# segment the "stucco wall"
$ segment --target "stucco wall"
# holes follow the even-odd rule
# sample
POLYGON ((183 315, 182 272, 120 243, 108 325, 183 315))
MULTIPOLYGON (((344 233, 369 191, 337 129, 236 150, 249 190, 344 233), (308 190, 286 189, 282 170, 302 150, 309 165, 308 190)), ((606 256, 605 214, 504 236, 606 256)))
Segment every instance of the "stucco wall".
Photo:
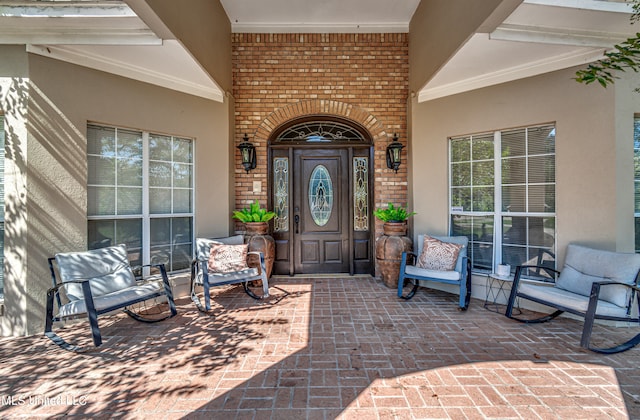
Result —
POLYGON ((426 232, 445 234, 448 228, 448 137, 552 122, 556 124, 556 183, 558 265, 562 265, 566 245, 571 241, 605 249, 632 252, 634 235, 633 204, 633 112, 640 112, 640 98, 631 92, 631 82, 625 78, 613 87, 606 90, 598 86, 584 86, 572 80, 576 69, 569 69, 423 103, 412 102, 411 172, 415 181, 412 191, 415 212, 415 233, 426 232))
MULTIPOLYGON (((17 147, 17 153, 7 153, 7 161, 18 168, 25 186, 15 197, 26 200, 23 209, 15 212, 21 223, 6 222, 11 241, 9 245, 23 271, 18 273, 13 266, 7 271, 12 290, 7 290, 5 313, 0 319, 2 335, 34 334, 42 331, 46 290, 50 285, 50 277, 45 259, 59 251, 86 249, 86 176, 86 122, 92 122, 195 138, 196 235, 227 235, 230 230, 231 172, 229 163, 231 102, 219 103, 34 55, 28 55, 28 91, 22 92, 27 99, 27 135, 19 134, 12 140, 17 147), (8 303, 12 292, 18 304, 8 303)), ((0 62, 5 50, 0 48, 0 62)), ((13 203, 7 202, 8 211, 13 203)))

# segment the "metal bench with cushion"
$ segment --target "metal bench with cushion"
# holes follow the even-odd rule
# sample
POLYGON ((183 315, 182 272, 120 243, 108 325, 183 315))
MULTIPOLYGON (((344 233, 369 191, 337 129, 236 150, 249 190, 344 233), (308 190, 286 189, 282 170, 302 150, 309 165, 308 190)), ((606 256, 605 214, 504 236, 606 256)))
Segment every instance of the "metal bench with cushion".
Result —
POLYGON ((94 344, 97 348, 103 343, 97 320, 98 316, 120 309, 136 320, 144 322, 157 322, 177 315, 171 287, 163 264, 155 265, 160 271, 161 280, 137 281, 128 260, 125 244, 82 252, 59 253, 48 260, 53 286, 47 293, 45 335, 62 348, 72 351, 81 351, 80 347, 67 343, 53 331, 53 323, 87 316, 90 324, 94 344), (169 313, 160 317, 145 317, 133 311, 130 306, 155 298, 166 298, 169 305, 169 313), (54 266, 55 261, 59 275, 59 283, 54 266), (57 312, 54 314, 54 307, 57 302, 57 312))
MULTIPOLYGON (((409 299, 414 296, 419 286, 427 286, 429 282, 452 284, 459 287, 459 310, 467 310, 470 301, 471 291, 471 277, 470 262, 467 256, 468 238, 464 236, 435 236, 419 235, 418 240, 418 253, 404 252, 402 256, 398 285, 398 298, 409 299), (445 244, 455 244, 459 250, 456 258, 447 263, 451 267, 422 268, 419 263, 424 250, 425 237, 435 239, 436 244, 439 241, 445 244), (408 284, 413 284, 412 288, 407 295, 404 295, 404 287, 408 284)), ((444 260, 447 255, 435 248, 433 255, 437 260, 441 255, 444 260)))
POLYGON ((533 282, 522 281, 528 274, 537 270, 539 266, 525 265, 517 267, 505 315, 510 318, 526 323, 537 323, 550 321, 565 312, 585 318, 580 345, 593 351, 608 354, 621 352, 629 349, 640 343, 640 333, 624 343, 610 348, 597 348, 590 345, 592 330, 595 319, 640 323, 638 308, 640 304, 639 284, 640 278, 640 254, 614 252, 594 249, 574 244, 568 244, 564 268, 560 272, 544 266, 545 272, 553 272, 555 275, 543 281, 533 282), (534 319, 521 319, 514 316, 513 311, 516 299, 525 299, 556 309, 553 313, 534 319))
POLYGON ((229 264, 217 270, 212 269, 212 247, 220 248, 220 255, 231 255, 224 250, 225 244, 231 252, 234 247, 245 247, 243 234, 222 238, 196 238, 196 258, 192 261, 191 276, 191 298, 201 312, 211 310, 210 293, 211 287, 242 283, 245 291, 248 295, 257 300, 266 298, 270 295, 264 255, 259 252, 249 252, 244 249, 244 260, 238 265, 229 264), (250 281, 262 280, 262 296, 256 295, 249 287, 250 281), (248 260, 250 255, 255 255, 259 261, 259 267, 249 267, 248 260), (196 292, 196 287, 203 287, 204 308, 196 292))

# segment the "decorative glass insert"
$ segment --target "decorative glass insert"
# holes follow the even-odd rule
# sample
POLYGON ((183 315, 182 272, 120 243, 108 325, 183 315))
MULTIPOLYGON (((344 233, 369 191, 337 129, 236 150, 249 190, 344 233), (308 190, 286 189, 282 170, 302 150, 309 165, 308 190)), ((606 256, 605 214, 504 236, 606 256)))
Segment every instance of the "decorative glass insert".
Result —
POLYGON ((368 157, 354 157, 353 161, 354 181, 354 231, 368 231, 369 227, 368 206, 368 157))
POLYGON ((328 169, 323 165, 317 165, 314 169, 310 177, 308 194, 310 211, 314 222, 319 226, 323 226, 327 224, 331 215, 333 203, 333 188, 331 179, 328 169))
POLYGON ((275 141, 281 143, 316 143, 339 142, 368 142, 361 133, 349 125, 333 121, 312 121, 294 125, 283 131, 275 141))
POLYGON ((274 211, 276 215, 274 219, 274 232, 287 232, 289 229, 289 179, 288 174, 289 168, 288 166, 289 162, 287 157, 280 157, 278 158, 274 158, 273 163, 274 201, 274 211))

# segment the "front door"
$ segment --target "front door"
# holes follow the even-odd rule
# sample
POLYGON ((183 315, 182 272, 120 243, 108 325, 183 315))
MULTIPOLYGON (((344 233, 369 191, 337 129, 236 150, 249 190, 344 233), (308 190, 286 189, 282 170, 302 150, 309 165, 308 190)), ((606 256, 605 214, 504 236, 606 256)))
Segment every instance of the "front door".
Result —
POLYGON ((370 214, 371 204, 371 195, 369 190, 371 173, 370 162, 371 147, 358 147, 329 148, 301 147, 271 147, 270 179, 271 205, 277 215, 273 222, 273 235, 276 245, 276 253, 273 270, 274 274, 303 274, 328 273, 372 274, 374 269, 372 230, 370 214))
POLYGON ((346 273, 350 271, 349 262, 349 229, 348 182, 348 149, 308 149, 294 149, 294 173, 301 175, 295 178, 292 198, 294 223, 293 248, 295 273, 346 273))
POLYGON ((330 273, 369 274, 374 273, 372 206, 372 161, 373 153, 372 140, 366 129, 350 121, 332 116, 316 116, 294 120, 275 131, 269 141, 269 203, 276 215, 272 223, 272 234, 276 244, 276 252, 273 270, 275 274, 303 274, 330 273))

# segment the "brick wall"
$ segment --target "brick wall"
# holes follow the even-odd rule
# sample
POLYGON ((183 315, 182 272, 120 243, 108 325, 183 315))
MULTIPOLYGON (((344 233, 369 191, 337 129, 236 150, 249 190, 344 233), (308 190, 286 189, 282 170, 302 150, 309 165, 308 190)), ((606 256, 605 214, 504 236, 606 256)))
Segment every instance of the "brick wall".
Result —
MULTIPOLYGON (((403 153, 403 163, 397 174, 386 168, 385 151, 395 132, 406 145, 407 133, 408 66, 408 34, 232 34, 233 64, 233 95, 235 99, 235 145, 240 143, 245 133, 256 147, 258 160, 256 169, 246 174, 240 163, 239 152, 236 148, 236 208, 240 208, 257 199, 265 206, 267 202, 267 145, 270 133, 279 125, 293 118, 313 114, 332 114, 349 118, 365 126, 370 132, 374 141, 374 208, 384 205, 389 201, 404 205, 407 201, 406 153, 403 153), (263 192, 253 193, 253 181, 261 181, 263 192)), ((381 231, 381 225, 377 222, 376 237, 381 231)))

